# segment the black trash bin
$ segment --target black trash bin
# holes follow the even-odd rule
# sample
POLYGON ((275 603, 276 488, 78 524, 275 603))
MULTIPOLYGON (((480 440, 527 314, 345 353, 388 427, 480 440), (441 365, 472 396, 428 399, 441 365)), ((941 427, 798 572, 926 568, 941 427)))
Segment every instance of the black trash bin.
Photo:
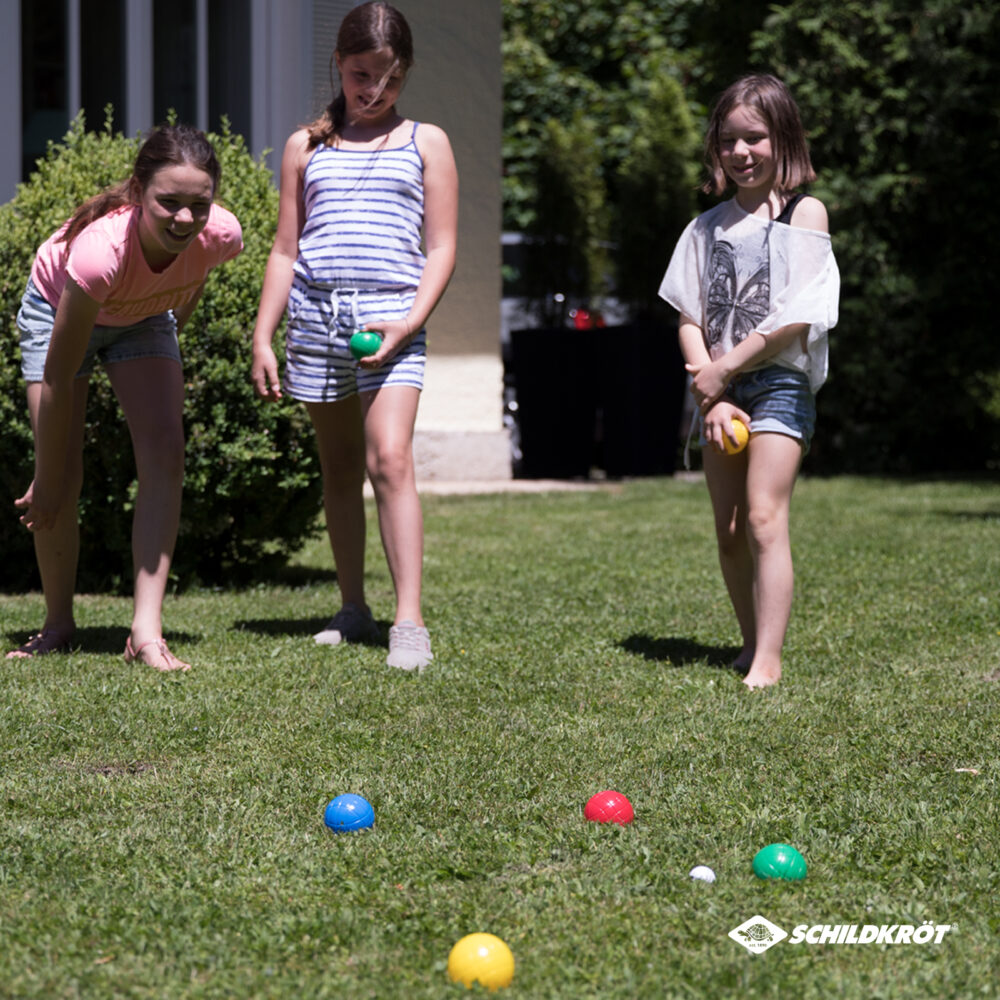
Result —
POLYGON ((506 355, 507 379, 513 388, 519 428, 520 461, 515 464, 514 474, 519 478, 588 478, 595 460, 595 425, 598 407, 599 365, 594 358, 596 331, 564 328, 513 329, 506 355))
POLYGON ((677 322, 648 320, 597 332, 601 334, 600 363, 601 381, 598 403, 600 433, 598 464, 609 478, 672 475, 676 468, 684 391, 686 382, 683 358, 679 348, 677 322))

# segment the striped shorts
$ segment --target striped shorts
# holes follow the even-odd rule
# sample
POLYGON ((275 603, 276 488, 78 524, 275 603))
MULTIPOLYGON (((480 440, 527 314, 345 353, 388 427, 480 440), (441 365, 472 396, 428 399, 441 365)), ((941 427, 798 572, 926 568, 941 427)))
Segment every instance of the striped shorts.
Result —
POLYGON ((412 342, 376 370, 361 369, 349 350, 350 336, 370 322, 403 318, 408 314, 416 292, 343 288, 331 289, 308 285, 296 276, 290 295, 285 343, 287 356, 282 388, 292 398, 305 402, 332 402, 348 398, 356 393, 375 391, 385 386, 407 386, 422 389, 426 355, 426 330, 421 330, 412 342))

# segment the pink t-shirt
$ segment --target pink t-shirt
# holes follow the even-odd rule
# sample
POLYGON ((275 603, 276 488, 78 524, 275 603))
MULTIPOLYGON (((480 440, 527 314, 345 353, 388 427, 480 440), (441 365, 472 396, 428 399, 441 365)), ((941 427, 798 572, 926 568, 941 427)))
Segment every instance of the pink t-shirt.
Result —
POLYGON ((192 244, 180 253, 163 271, 151 271, 142 251, 136 228, 139 212, 133 205, 117 209, 93 222, 81 231, 70 246, 58 240, 65 226, 43 243, 36 255, 31 274, 32 281, 47 301, 56 309, 68 276, 88 295, 102 305, 95 322, 100 326, 129 326, 143 319, 185 305, 197 291, 212 268, 236 256, 243 248, 241 227, 235 215, 214 203, 205 227, 192 244))

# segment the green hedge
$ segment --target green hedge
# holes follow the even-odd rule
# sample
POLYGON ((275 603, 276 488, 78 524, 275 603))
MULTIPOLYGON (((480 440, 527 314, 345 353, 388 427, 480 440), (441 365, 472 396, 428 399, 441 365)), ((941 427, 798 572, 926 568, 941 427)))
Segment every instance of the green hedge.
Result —
POLYGON ((990 289, 995 285, 996 180, 1000 166, 996 100, 1000 90, 1000 6, 962 0, 845 0, 838 4, 793 0, 774 8, 753 42, 755 64, 776 71, 790 86, 802 110, 819 176, 814 192, 826 201, 842 282, 840 323, 830 334, 831 378, 818 397, 819 426, 805 469, 825 473, 1000 473, 1000 347, 990 289))
MULTIPOLYGON (((289 402, 264 406, 255 398, 250 383, 251 335, 264 269, 276 226, 277 194, 266 166, 249 153, 242 138, 230 133, 224 121, 220 133, 210 135, 223 168, 219 199, 242 223, 245 246, 242 255, 211 273, 201 303, 180 336, 185 376, 186 475, 181 527, 173 567, 174 584, 244 582, 273 572, 315 529, 321 498, 321 484, 312 431, 302 406, 289 402)), ((30 179, 19 187, 14 200, 0 207, 0 428, 0 489, 7 516, 0 518, 0 587, 22 589, 38 586, 30 535, 19 523, 12 504, 32 480, 33 444, 20 369, 16 315, 37 246, 89 195, 128 176, 141 139, 112 134, 109 123, 101 132, 87 132, 81 115, 61 142, 52 144, 30 179)), ((84 456, 85 480, 81 506, 81 552, 79 590, 128 589, 131 584, 131 513, 135 495, 134 464, 127 428, 105 374, 99 369, 91 381, 84 456)))

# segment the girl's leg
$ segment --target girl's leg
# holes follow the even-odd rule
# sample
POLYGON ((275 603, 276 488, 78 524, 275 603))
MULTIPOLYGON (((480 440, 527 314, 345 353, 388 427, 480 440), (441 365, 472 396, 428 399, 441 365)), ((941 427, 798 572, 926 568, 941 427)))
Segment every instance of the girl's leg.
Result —
POLYGON ((422 628, 421 593, 423 550, 423 528, 422 511, 416 484, 413 456, 413 433, 420 392, 416 388, 401 385, 384 387, 376 391, 361 394, 364 416, 368 475, 373 487, 378 511, 381 536, 394 586, 397 603, 394 624, 409 621, 422 628))
POLYGON ((364 576, 366 528, 363 495, 365 471, 365 446, 360 399, 355 395, 343 400, 329 403, 307 403, 306 407, 315 430, 323 482, 324 511, 343 605, 354 605, 365 611, 364 576))
POLYGON ((148 357, 107 365, 107 372, 130 430, 136 466, 138 487, 133 520, 132 541, 134 580, 134 612, 127 655, 162 670, 187 669, 188 665, 173 656, 162 641, 162 606, 179 525, 184 472, 183 379, 181 366, 172 359, 148 357))
POLYGON ((754 563, 753 591, 756 627, 756 646, 752 662, 744 683, 752 689, 777 683, 781 675, 781 654, 791 610, 794 580, 789 531, 790 502, 802 455, 801 447, 796 439, 779 433, 761 433, 752 437, 748 446, 747 495, 748 506, 747 531, 754 563))
MULTIPOLYGON (((83 466, 82 457, 86 407, 89 384, 87 377, 74 380, 70 435, 64 474, 65 496, 53 528, 32 533, 46 606, 46 614, 41 633, 8 654, 8 658, 25 657, 61 648, 69 642, 75 631, 73 601, 79 554, 79 540, 78 503, 83 481, 83 466)), ((42 388, 41 383, 28 383, 27 398, 32 428, 36 430, 42 388)))
POLYGON ((734 456, 718 453, 712 445, 703 448, 703 464, 713 510, 720 566, 741 633, 742 648, 734 664, 738 669, 749 669, 757 640, 753 593, 753 560, 747 536, 747 451, 734 456))

